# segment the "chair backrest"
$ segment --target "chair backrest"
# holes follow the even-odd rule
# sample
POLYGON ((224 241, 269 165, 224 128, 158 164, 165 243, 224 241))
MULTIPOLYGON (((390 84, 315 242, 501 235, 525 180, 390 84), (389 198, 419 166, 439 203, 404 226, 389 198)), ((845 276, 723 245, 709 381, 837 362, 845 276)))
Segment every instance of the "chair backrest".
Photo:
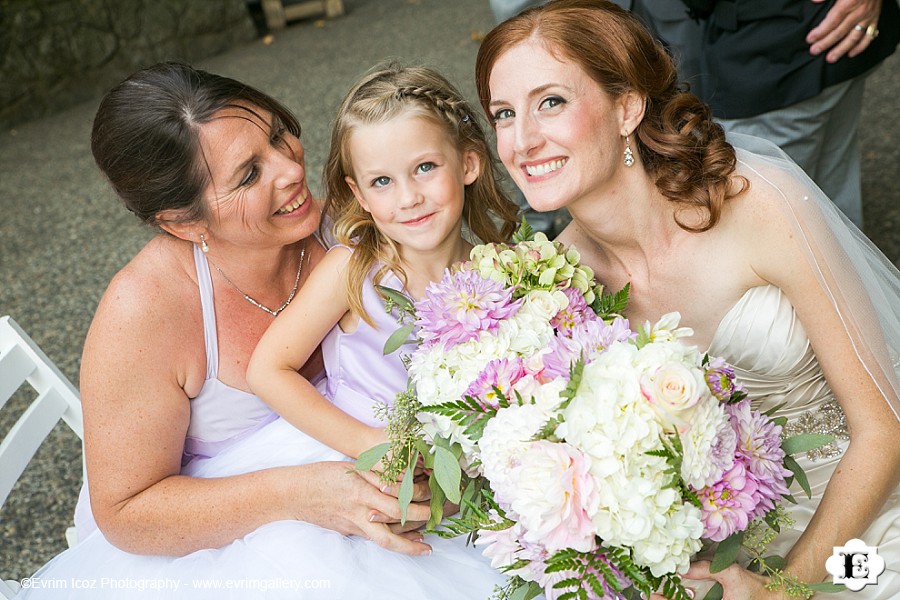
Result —
MULTIPOLYGON (((61 418, 79 437, 83 439, 83 420, 79 392, 37 345, 11 317, 3 315, 0 319, 0 410, 2 410, 11 396, 26 383, 36 392, 36 397, 21 415, 0 444, 0 507, 4 504, 13 487, 42 443, 61 418)), ((16 592, 0 578, 0 596, 11 598, 16 592)))

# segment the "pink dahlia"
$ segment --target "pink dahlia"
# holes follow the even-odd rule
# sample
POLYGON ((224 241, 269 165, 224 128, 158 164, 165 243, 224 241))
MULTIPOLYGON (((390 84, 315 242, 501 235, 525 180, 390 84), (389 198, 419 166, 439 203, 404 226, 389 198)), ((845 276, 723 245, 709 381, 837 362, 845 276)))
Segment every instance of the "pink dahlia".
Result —
POLYGON ((550 324, 562 334, 569 334, 573 328, 587 321, 597 320, 597 316, 587 304, 581 291, 576 288, 565 288, 562 293, 567 297, 569 304, 565 309, 559 311, 551 320, 550 324))
POLYGON ((760 516, 771 510, 780 499, 789 493, 785 480, 792 473, 784 467, 785 454, 781 446, 781 435, 782 427, 772 422, 770 418, 751 408, 749 399, 725 407, 737 436, 736 458, 747 466, 748 475, 754 479, 757 485, 757 494, 759 498, 759 505, 753 516, 760 516))
POLYGON ((609 324, 598 318, 577 324, 568 331, 568 336, 559 335, 551 339, 548 345, 548 351, 542 356, 544 367, 541 375, 548 380, 558 377, 568 377, 572 364, 579 358, 583 358, 586 364, 592 355, 602 351, 617 341, 625 341, 633 338, 637 335, 630 330, 628 320, 620 318, 615 319, 609 324))
POLYGON ((749 476, 742 462, 736 461, 732 467, 725 473, 720 481, 699 491, 697 495, 701 502, 702 520, 704 527, 704 537, 717 542, 721 541, 736 532, 746 529, 752 517, 757 505, 756 495, 757 485, 753 477, 749 476))
POLYGON ((716 398, 723 401, 727 400, 734 394, 743 389, 741 384, 736 381, 734 368, 726 362, 720 357, 710 358, 710 361, 706 368, 705 377, 711 392, 716 398))
POLYGON ((498 388, 507 398, 513 385, 527 374, 521 359, 503 359, 491 360, 475 380, 468 387, 464 395, 479 399, 483 405, 489 405, 497 408, 499 405, 497 393, 498 388))
POLYGON ((520 301, 512 302, 512 289, 498 282, 481 277, 476 271, 464 270, 451 273, 448 269, 440 281, 429 285, 423 298, 415 303, 421 339, 428 345, 440 343, 447 347, 477 338, 480 331, 495 331, 499 326, 500 321, 513 315, 519 309, 520 301))

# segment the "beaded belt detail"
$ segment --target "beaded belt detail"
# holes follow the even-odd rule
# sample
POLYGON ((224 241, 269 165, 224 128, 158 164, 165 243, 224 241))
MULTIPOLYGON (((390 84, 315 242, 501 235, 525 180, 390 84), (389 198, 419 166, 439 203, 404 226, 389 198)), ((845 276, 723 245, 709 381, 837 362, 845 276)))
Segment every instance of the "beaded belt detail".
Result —
POLYGON ((820 459, 829 459, 840 455, 844 452, 837 442, 849 440, 849 433, 844 413, 838 402, 833 398, 820 405, 817 409, 804 412, 799 418, 789 421, 784 428, 783 435, 786 437, 801 434, 821 434, 830 435, 835 438, 832 442, 811 450, 806 453, 807 458, 814 462, 820 459))

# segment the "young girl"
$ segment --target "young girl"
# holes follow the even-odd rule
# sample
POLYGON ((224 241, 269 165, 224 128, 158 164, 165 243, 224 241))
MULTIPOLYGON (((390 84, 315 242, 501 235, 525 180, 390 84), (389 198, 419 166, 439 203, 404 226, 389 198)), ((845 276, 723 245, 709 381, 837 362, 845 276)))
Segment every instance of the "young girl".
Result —
POLYGON ((499 190, 485 137, 466 101, 446 79, 430 69, 390 67, 367 75, 349 93, 339 109, 325 172, 326 197, 324 212, 334 223, 333 233, 341 245, 332 248, 310 276, 309 282, 261 338, 248 367, 248 382, 256 393, 285 419, 309 435, 352 458, 387 438, 372 411, 378 403, 391 403, 397 393, 406 388, 407 372, 398 354, 383 355, 384 342, 398 326, 395 317, 386 312, 377 284, 400 290, 415 299, 421 297, 429 282, 439 280, 447 266, 467 259, 472 245, 462 237, 463 220, 474 235, 486 242, 506 241, 516 225, 516 206, 499 190), (328 381, 321 391, 297 372, 321 342, 328 381))

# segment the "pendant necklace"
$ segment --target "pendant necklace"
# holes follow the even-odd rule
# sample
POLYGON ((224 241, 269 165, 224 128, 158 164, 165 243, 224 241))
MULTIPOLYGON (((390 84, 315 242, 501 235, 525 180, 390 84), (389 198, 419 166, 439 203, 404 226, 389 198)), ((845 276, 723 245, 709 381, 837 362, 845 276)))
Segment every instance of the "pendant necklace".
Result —
POLYGON ((222 276, 236 291, 242 295, 245 300, 255 306, 276 318, 291 302, 299 288, 299 281, 302 271, 305 254, 305 246, 301 251, 300 255, 299 266, 294 285, 286 301, 278 308, 273 310, 258 302, 244 292, 216 265, 216 269, 222 276))

